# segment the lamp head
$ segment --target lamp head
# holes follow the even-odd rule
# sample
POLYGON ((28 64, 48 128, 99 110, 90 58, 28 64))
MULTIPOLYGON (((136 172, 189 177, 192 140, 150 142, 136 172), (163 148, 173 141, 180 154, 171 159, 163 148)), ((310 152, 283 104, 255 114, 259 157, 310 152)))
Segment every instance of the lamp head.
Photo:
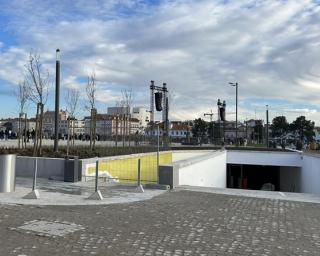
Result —
POLYGON ((60 49, 56 49, 56 60, 59 61, 60 61, 60 49))

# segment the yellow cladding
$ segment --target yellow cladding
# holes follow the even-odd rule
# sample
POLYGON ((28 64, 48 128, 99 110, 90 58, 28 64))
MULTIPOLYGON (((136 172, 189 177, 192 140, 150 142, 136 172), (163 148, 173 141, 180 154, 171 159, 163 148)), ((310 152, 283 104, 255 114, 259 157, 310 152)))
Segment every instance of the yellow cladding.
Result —
MULTIPOLYGON (((99 172, 106 172, 113 177, 122 180, 137 181, 138 172, 138 159, 142 160, 141 161, 141 181, 156 182, 158 181, 157 172, 157 154, 156 153, 152 154, 148 154, 140 156, 131 156, 127 158, 120 159, 106 160, 101 160, 99 163, 99 172)), ((159 162, 161 164, 165 164, 172 163, 172 152, 163 152, 165 153, 160 153, 159 162)), ((95 167, 88 167, 88 174, 95 174, 95 167)))

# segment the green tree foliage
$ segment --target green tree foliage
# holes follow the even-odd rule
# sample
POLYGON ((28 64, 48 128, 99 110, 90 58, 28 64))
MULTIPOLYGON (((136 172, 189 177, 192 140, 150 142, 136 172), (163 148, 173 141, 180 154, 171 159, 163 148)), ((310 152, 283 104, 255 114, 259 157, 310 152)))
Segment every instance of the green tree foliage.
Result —
POLYGON ((193 136, 199 139, 200 139, 200 143, 202 142, 206 134, 207 130, 207 124, 203 119, 199 118, 197 119, 195 119, 194 122, 192 129, 193 136))
POLYGON ((286 135, 289 129, 289 124, 287 121, 285 116, 278 116, 273 119, 270 129, 271 128, 273 138, 274 137, 281 137, 286 135))
POLYGON ((212 143, 214 139, 214 134, 215 130, 214 126, 214 122, 211 122, 207 124, 207 130, 208 136, 210 139, 212 143))
POLYGON ((309 142, 313 140, 313 138, 315 135, 313 129, 314 131, 314 127, 315 123, 310 120, 306 120, 305 116, 299 116, 301 117, 297 117, 295 121, 293 121, 290 125, 290 129, 294 134, 299 136, 300 140, 302 141, 305 139, 309 142))

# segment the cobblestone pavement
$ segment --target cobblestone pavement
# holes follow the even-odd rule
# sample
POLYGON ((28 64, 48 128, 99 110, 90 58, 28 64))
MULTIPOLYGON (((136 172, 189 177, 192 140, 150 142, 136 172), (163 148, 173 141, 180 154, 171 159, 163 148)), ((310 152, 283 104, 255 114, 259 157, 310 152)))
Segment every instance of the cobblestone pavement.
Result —
POLYGON ((320 255, 320 204, 293 202, 277 200, 245 197, 188 191, 175 191, 166 193, 147 201, 124 204, 92 206, 40 206, 0 205, 0 255, 154 255, 235 255, 239 256, 256 255, 260 256, 269 255, 320 255), (38 222, 42 231, 37 231, 35 227, 38 222), (58 230, 67 226, 72 227, 68 230, 58 230), (27 230, 30 226, 35 230, 27 230), (50 233, 50 227, 55 229, 50 233))

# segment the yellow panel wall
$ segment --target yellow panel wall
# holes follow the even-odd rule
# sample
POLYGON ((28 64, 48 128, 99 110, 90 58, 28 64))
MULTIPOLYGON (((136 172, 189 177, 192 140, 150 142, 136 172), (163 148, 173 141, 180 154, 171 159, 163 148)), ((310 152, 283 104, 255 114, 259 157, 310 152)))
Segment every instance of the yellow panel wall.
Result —
MULTIPOLYGON (((117 159, 104 159, 99 162, 99 174, 104 173, 108 176, 117 179, 121 181, 137 181, 138 171, 138 159, 142 160, 141 161, 141 181, 152 182, 158 182, 157 171, 157 153, 151 153, 142 155, 131 155, 125 158, 117 159)), ((161 152, 159 158, 159 164, 167 164, 172 163, 172 152, 161 152)), ((95 166, 88 167, 87 173, 90 177, 95 174, 95 166)))

